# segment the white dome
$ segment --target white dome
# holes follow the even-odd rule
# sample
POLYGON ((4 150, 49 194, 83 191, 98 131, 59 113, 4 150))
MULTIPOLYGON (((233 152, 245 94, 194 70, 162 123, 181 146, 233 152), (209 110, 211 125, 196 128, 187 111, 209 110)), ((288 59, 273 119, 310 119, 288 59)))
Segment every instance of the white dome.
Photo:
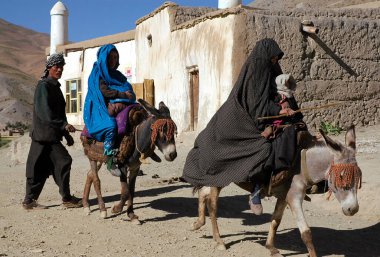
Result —
POLYGON ((218 8, 221 9, 229 8, 237 6, 240 4, 241 4, 242 0, 219 0, 218 3, 218 8))
POLYGON ((50 12, 50 15, 63 15, 67 16, 68 14, 68 10, 64 4, 60 1, 58 1, 53 7, 50 12))
POLYGON ((242 4, 242 0, 219 0, 218 3, 218 8, 221 9, 229 8, 237 6, 241 4, 242 4))

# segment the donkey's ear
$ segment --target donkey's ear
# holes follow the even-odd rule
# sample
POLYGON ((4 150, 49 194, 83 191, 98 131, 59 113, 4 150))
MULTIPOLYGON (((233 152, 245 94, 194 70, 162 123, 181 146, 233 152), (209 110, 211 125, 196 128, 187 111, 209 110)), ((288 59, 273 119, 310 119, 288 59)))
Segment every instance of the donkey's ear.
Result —
POLYGON ((343 149, 342 145, 338 142, 335 141, 329 137, 320 129, 319 130, 319 131, 323 137, 328 147, 329 147, 333 150, 336 151, 341 152, 343 149))
POLYGON ((353 125, 351 125, 347 131, 345 137, 345 144, 350 147, 354 149, 355 151, 356 147, 356 141, 355 126, 353 125))
POLYGON ((150 114, 156 116, 160 116, 160 114, 158 110, 153 106, 149 104, 149 103, 142 99, 138 99, 137 102, 150 114))
POLYGON ((162 100, 159 104, 159 111, 162 116, 168 118, 170 118, 170 111, 168 107, 167 107, 163 101, 162 100))

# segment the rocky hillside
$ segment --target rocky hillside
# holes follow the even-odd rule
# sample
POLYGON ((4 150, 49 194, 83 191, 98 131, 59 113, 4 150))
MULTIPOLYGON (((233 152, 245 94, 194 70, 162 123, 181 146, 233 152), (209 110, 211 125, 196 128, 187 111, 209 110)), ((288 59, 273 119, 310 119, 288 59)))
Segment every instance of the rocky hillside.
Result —
POLYGON ((8 122, 13 123, 19 121, 30 124, 32 116, 33 93, 38 79, 43 71, 45 60, 45 49, 49 44, 49 35, 33 31, 10 23, 4 20, 0 19, 0 129, 8 122))

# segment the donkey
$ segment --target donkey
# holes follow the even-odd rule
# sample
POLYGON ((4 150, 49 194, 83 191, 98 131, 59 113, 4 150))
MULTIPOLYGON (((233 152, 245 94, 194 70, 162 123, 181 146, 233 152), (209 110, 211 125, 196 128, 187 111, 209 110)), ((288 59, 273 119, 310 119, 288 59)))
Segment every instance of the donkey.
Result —
MULTIPOLYGON (((356 162, 356 139, 354 125, 347 130, 345 137, 346 145, 333 140, 320 131, 325 141, 302 150, 301 157, 300 173, 293 176, 289 179, 289 182, 272 189, 272 193, 277 199, 274 212, 272 216, 266 246, 272 256, 282 256, 274 245, 274 241, 276 233, 281 221, 286 206, 289 205, 294 216, 301 234, 302 239, 307 248, 310 257, 317 256, 312 240, 311 230, 306 222, 302 207, 302 203, 306 195, 306 189, 327 178, 330 191, 333 193, 341 205, 344 215, 351 216, 358 212, 359 208, 357 197, 357 189, 361 187, 361 171, 356 162)), ((205 205, 207 205, 212 225, 213 238, 217 244, 217 249, 222 250, 226 249, 225 245, 220 236, 217 221, 217 205, 218 197, 222 188, 220 187, 203 187, 198 190, 199 199, 199 216, 196 222, 193 223, 193 230, 197 230, 205 224, 205 205)), ((249 184, 237 184, 244 189, 249 189, 249 184)))
MULTIPOLYGON (((118 166, 121 171, 120 179, 121 185, 121 200, 111 208, 113 214, 121 213, 127 200, 127 214, 133 223, 140 224, 138 216, 134 214, 133 205, 133 201, 135 190, 135 184, 142 160, 149 157, 157 162, 161 162, 161 159, 154 151, 156 147, 163 153, 164 157, 167 161, 172 162, 177 156, 175 141, 175 136, 177 133, 177 129, 176 125, 170 116, 170 109, 161 101, 158 110, 140 98, 138 102, 144 109, 146 113, 134 128, 132 136, 124 136, 123 140, 120 147, 120 152, 118 156, 118 166), (129 155, 122 154, 122 148, 130 148, 132 148, 129 155), (123 145, 123 141, 128 143, 123 145)), ((81 137, 86 154, 89 159, 91 168, 87 175, 82 201, 85 213, 90 215, 90 206, 88 202, 91 184, 94 184, 94 188, 97 195, 101 218, 107 218, 107 213, 101 192, 101 185, 98 172, 104 161, 104 157, 101 153, 99 157, 90 154, 91 150, 96 151, 102 151, 103 144, 99 142, 89 144, 87 138, 81 137)))

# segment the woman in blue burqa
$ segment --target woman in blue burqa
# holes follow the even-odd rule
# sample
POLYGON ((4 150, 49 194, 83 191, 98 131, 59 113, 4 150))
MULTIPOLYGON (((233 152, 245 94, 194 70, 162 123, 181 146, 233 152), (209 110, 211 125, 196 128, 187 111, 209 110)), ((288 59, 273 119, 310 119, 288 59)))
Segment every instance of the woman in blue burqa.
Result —
POLYGON ((126 106, 135 102, 136 97, 132 87, 125 76, 117 69, 119 65, 119 53, 114 45, 108 44, 100 48, 97 53, 97 60, 94 64, 88 82, 88 90, 85 101, 84 108, 84 121, 90 135, 99 142, 104 142, 104 153, 107 157, 107 167, 110 171, 115 168, 115 163, 114 156, 117 152, 115 148, 115 141, 117 134, 117 124, 114 116, 126 106), (115 113, 115 105, 118 109, 115 113), (113 112, 109 111, 112 106, 113 112))
MULTIPOLYGON (((194 186, 209 186, 224 187, 231 183, 250 182, 257 181, 260 176, 263 181, 274 170, 279 171, 288 169, 294 156, 296 144, 295 129, 285 130, 276 140, 270 140, 262 135, 268 121, 258 121, 258 117, 273 116, 284 113, 280 106, 274 100, 276 90, 275 77, 283 73, 278 62, 284 55, 276 42, 272 38, 258 41, 242 68, 237 81, 228 98, 211 119, 206 127, 197 137, 193 148, 187 156, 182 178, 194 186)), ((261 211, 252 211, 256 214, 261 214, 262 208, 259 195, 255 199, 257 206, 261 207, 261 211)))

